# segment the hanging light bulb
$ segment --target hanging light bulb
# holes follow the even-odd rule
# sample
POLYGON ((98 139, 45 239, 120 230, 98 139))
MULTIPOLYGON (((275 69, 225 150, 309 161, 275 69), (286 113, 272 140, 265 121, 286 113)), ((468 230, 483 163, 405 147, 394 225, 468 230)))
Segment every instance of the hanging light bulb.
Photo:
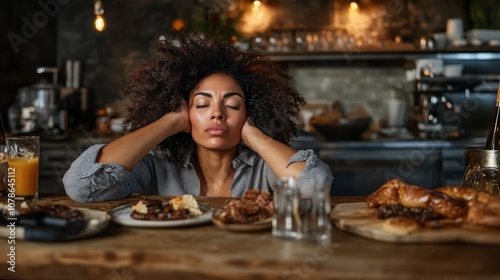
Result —
POLYGON ((94 13, 96 16, 94 23, 95 29, 100 32, 102 32, 106 27, 106 23, 105 19, 103 15, 104 14, 104 10, 103 5, 101 0, 96 0, 94 3, 94 13))
POLYGON ((258 12, 260 9, 262 5, 262 2, 260 0, 256 0, 254 1, 253 2, 252 9, 254 12, 258 12))
POLYGON ((359 12, 359 6, 358 1, 351 1, 350 5, 349 6, 349 12, 351 13, 355 13, 359 12))

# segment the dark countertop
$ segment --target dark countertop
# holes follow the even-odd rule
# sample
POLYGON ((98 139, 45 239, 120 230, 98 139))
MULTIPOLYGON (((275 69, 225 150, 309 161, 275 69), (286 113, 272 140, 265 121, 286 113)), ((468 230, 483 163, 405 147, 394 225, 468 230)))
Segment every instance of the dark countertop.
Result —
POLYGON ((485 142, 485 138, 472 138, 450 139, 421 139, 406 137, 401 138, 393 137, 387 137, 376 135, 368 140, 338 141, 327 141, 320 136, 310 134, 305 135, 300 135, 292 141, 291 145, 297 149, 312 149, 316 150, 323 149, 410 149, 427 147, 425 148, 448 149, 463 149, 471 147, 482 147, 485 142))

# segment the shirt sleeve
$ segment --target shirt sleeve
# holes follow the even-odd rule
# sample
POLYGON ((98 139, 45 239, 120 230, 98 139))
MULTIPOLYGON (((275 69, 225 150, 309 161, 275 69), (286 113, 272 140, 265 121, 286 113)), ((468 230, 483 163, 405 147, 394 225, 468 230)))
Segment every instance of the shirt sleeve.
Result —
POLYGON ((320 160, 313 150, 310 149, 306 150, 300 150, 292 156, 287 165, 289 165, 295 162, 305 162, 305 166, 303 170, 297 179, 297 183, 302 193, 306 194, 310 194, 317 191, 321 189, 327 189, 328 193, 331 193, 331 188, 333 180, 334 179, 330 168, 327 164, 320 160))
POLYGON ((144 193, 146 188, 151 180, 151 173, 148 169, 147 165, 148 159, 151 155, 147 156, 137 164, 131 172, 121 165, 114 163, 97 163, 96 160, 98 153, 105 144, 98 144, 92 146, 82 153, 72 164, 63 177, 63 183, 65 190, 69 197, 79 202, 91 202, 111 200, 125 197, 135 192, 139 192, 144 193))

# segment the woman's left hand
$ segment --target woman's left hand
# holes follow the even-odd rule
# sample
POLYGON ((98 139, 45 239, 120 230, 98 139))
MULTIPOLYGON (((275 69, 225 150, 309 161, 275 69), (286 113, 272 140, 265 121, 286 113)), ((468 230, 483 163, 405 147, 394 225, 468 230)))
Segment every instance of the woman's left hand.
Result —
POLYGON ((258 128, 246 121, 243 126, 242 128, 241 135, 241 143, 246 146, 250 148, 251 148, 252 144, 255 140, 256 136, 263 134, 258 128))
POLYGON ((298 177, 304 168, 305 164, 303 161, 299 162, 295 162, 289 165, 288 162, 290 158, 298 151, 288 145, 277 141, 265 134, 258 128, 247 121, 242 127, 241 138, 241 143, 254 151, 262 157, 270 167, 274 174, 279 177, 284 176, 293 176, 298 177))

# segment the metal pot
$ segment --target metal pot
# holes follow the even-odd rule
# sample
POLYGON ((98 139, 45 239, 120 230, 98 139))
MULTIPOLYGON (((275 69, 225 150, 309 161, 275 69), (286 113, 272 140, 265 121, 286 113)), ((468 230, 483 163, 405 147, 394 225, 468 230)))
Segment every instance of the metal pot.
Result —
POLYGON ((54 109, 58 106, 59 98, 58 90, 52 85, 45 80, 41 80, 40 82, 32 86, 28 87, 24 87, 18 90, 17 97, 17 103, 22 107, 33 107, 37 109, 54 109))
POLYGON ((58 106, 59 100, 59 92, 57 86, 57 80, 58 68, 52 67, 38 67, 36 70, 38 74, 51 73, 52 75, 52 83, 48 82, 47 80, 42 78, 38 83, 29 87, 21 88, 18 92, 17 99, 17 103, 22 107, 26 107, 31 106, 37 109, 54 109, 58 106))
POLYGON ((19 89, 16 98, 16 103, 8 108, 9 124, 13 133, 26 133, 37 132, 45 134, 59 134, 66 130, 67 122, 65 116, 67 115, 65 111, 60 109, 60 91, 57 86, 57 68, 44 67, 40 67, 36 70, 39 74, 44 73, 53 73, 53 84, 44 79, 37 83, 31 86, 19 89))

